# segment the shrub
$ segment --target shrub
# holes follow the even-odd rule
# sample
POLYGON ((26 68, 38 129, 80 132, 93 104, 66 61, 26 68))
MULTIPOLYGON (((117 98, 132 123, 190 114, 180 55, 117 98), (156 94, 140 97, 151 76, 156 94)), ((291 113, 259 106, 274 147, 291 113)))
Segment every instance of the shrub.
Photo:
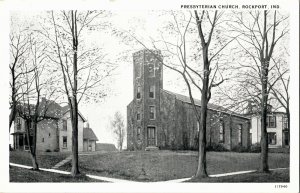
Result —
POLYGON ((250 152, 255 153, 260 153, 261 151, 261 147, 259 143, 254 143, 256 144, 251 145, 250 150, 250 152))
POLYGON ((249 148, 239 145, 235 146, 232 148, 233 153, 234 152, 249 152, 249 148))
POLYGON ((206 150, 209 151, 214 151, 219 152, 228 151, 223 145, 214 143, 212 143, 206 147, 206 150))
POLYGON ((55 151, 53 152, 59 152, 59 149, 57 148, 53 150, 55 151))

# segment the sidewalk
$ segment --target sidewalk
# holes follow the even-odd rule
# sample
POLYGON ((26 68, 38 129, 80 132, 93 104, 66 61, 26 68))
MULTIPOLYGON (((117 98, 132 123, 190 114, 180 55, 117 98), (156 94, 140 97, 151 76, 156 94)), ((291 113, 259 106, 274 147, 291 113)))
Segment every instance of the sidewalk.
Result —
MULTIPOLYGON (((117 183, 143 183, 145 182, 140 182, 127 180, 114 178, 98 176, 94 175, 86 174, 86 176, 93 179, 100 180, 108 182, 117 183)), ((257 170, 251 170, 247 171, 244 171, 234 172, 219 174, 209 175, 209 177, 219 177, 235 175, 250 173, 252 173, 256 171, 257 170)), ((191 179, 192 177, 188 178, 186 178, 170 180, 166 181, 150 182, 151 183, 178 183, 186 181, 191 179)), ((38 168, 43 171, 44 171, 57 173, 62 174, 70 175, 70 172, 54 169, 38 168)), ((30 166, 22 165, 20 164, 10 163, 11 166, 29 169, 33 168, 30 166)), ((269 169, 272 170, 281 170, 290 169, 288 168, 277 168, 273 169, 269 169)))

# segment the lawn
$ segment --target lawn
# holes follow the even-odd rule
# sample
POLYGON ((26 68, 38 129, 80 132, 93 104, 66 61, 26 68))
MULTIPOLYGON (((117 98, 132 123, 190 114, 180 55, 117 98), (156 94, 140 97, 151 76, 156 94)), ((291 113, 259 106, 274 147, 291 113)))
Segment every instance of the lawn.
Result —
POLYGON ((269 173, 261 173, 257 172, 244 174, 229 176, 214 178, 197 179, 193 179, 186 182, 203 182, 207 183, 212 182, 218 183, 227 182, 240 182, 244 183, 248 182, 263 183, 282 182, 289 182, 289 170, 275 170, 277 171, 272 171, 269 173))
MULTIPOLYGON (((54 165, 68 157, 71 153, 51 152, 38 152, 37 155, 37 161, 39 165, 39 167, 44 168, 52 168, 54 165)), ((26 151, 10 151, 10 162, 13 163, 21 164, 31 166, 32 164, 31 158, 30 157, 30 153, 26 151)))
MULTIPOLYGON (((84 173, 137 181, 161 181, 184 178, 190 177, 194 175, 197 165, 197 152, 189 151, 155 151, 147 152, 143 151, 129 152, 114 152, 102 153, 96 152, 95 154, 79 156, 79 163, 80 171, 84 173)), ((218 174, 223 173, 258 169, 259 165, 259 158, 260 154, 256 153, 215 152, 207 152, 207 169, 209 174, 218 174)), ((40 167, 50 168, 69 155, 52 152, 54 153, 44 153, 38 156, 40 167)), ((289 154, 283 153, 269 153, 269 164, 270 168, 284 168, 289 167, 289 154)), ((31 161, 28 153, 11 152, 10 157, 11 162, 20 164, 31 165, 31 161)), ((58 169, 62 170, 70 171, 71 167, 71 163, 68 163, 58 169)), ((284 176, 283 178, 273 179, 275 181, 281 182, 287 180, 284 176)), ((232 178, 224 178, 225 181, 236 180, 233 176, 232 178)), ((289 179, 288 174, 287 179, 289 179)))
MULTIPOLYGON (((138 152, 119 152, 98 154, 87 156, 80 156, 80 170, 89 173, 97 175, 120 178, 139 181, 162 181, 190 177, 194 175, 197 165, 197 152, 188 151, 184 152, 161 151, 149 152, 140 151, 138 152)), ((208 174, 216 174, 239 171, 252 170, 258 169, 259 163, 259 154, 253 153, 216 152, 207 152, 207 158, 208 174)), ((270 153, 269 156, 269 162, 270 168, 278 168, 289 167, 289 154, 270 153)), ((71 165, 70 163, 60 168, 70 172, 71 165)))
POLYGON ((72 176, 63 174, 59 174, 50 172, 42 171, 35 171, 28 169, 21 168, 15 167, 11 167, 10 170, 10 182, 27 182, 25 183, 32 182, 102 182, 99 180, 92 179, 84 175, 81 175, 77 177, 73 178, 72 176))

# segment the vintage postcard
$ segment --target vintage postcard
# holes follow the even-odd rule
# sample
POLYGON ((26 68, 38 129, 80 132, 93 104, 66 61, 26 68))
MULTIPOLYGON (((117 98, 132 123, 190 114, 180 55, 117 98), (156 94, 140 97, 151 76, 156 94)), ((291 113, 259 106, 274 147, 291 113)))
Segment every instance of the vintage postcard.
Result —
POLYGON ((7 1, 0 1, 1 24, 1 85, 3 93, 1 97, 1 114, 3 126, 1 132, 1 192, 299 192, 299 2, 293 0, 284 2, 256 1, 142 1, 133 0, 81 1, 7 1))

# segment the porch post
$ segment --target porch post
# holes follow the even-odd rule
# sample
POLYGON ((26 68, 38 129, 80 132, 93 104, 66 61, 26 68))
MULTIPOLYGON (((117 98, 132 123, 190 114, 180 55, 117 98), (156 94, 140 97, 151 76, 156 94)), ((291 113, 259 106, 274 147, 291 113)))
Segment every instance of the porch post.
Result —
POLYGON ((19 135, 16 135, 16 149, 19 149, 19 135))
POLYGON ((23 135, 23 148, 25 151, 25 132, 23 135))

